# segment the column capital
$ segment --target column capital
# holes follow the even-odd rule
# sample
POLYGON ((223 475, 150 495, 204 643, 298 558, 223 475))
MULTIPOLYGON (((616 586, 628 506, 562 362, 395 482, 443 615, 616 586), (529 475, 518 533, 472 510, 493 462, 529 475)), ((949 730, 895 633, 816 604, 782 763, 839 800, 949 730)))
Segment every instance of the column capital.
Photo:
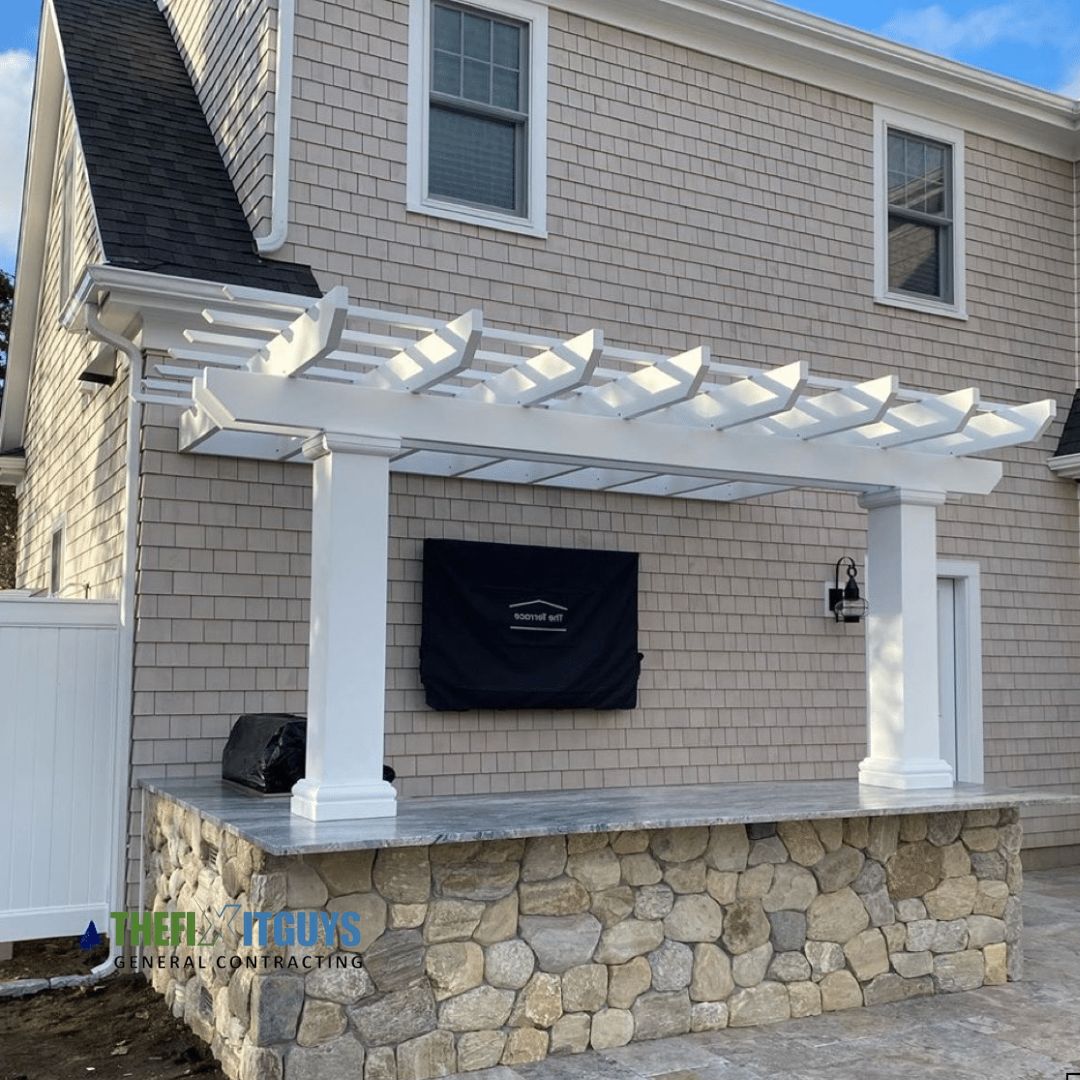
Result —
POLYGON ((896 505, 929 506, 935 507, 944 504, 946 500, 946 492, 906 488, 889 488, 883 490, 863 493, 858 500, 860 506, 865 509, 872 509, 896 505))
POLYGON ((310 437, 303 443, 302 452, 306 459, 313 461, 334 453, 351 454, 379 457, 392 457, 399 453, 402 445, 400 438, 391 437, 358 435, 329 432, 322 432, 310 437))

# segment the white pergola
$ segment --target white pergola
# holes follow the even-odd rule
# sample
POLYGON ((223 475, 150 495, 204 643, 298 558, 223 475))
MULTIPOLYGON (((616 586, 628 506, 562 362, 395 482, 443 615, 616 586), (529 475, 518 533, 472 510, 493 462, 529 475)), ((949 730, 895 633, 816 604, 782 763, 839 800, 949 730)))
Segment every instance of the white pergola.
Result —
POLYGON ((248 305, 225 289, 220 309, 210 309, 144 380, 143 400, 182 407, 180 446, 186 452, 314 463, 308 770, 293 792, 293 813, 317 820, 393 815, 395 791, 380 778, 383 758, 389 475, 391 471, 710 501, 737 501, 799 487, 855 491, 868 512, 868 593, 872 606, 866 623, 869 754, 860 767, 861 783, 898 788, 951 787, 954 776, 940 754, 936 626, 936 509, 950 495, 988 495, 1002 477, 1002 465, 973 455, 1038 439, 1055 415, 1053 400, 1017 406, 983 402, 973 387, 939 394, 901 388, 893 374, 858 383, 812 375, 804 361, 766 370, 713 360, 706 345, 668 356, 606 345, 600 328, 564 340, 492 327, 474 309, 451 321, 351 306, 345 289, 335 289, 309 307, 248 305))

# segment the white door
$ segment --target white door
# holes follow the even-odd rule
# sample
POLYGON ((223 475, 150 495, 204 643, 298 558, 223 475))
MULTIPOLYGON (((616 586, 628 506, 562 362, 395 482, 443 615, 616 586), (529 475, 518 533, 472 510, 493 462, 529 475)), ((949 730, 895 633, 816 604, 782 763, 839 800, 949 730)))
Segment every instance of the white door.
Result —
POLYGON ((960 736, 957 703, 957 631, 958 623, 956 609, 957 592, 956 581, 951 578, 938 578, 938 637, 939 657, 938 666, 941 757, 952 766, 956 780, 962 780, 958 764, 962 759, 959 749, 958 740, 960 736))

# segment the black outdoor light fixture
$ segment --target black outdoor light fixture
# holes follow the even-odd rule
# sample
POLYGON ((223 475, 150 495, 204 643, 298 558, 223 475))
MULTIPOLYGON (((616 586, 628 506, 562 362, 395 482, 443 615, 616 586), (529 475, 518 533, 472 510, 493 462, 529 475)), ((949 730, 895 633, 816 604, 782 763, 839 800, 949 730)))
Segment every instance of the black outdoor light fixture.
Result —
POLYGON ((834 617, 836 622, 859 623, 868 611, 868 602, 861 597, 857 579, 858 570, 854 559, 848 556, 838 560, 835 569, 834 586, 828 590, 828 606, 834 617), (845 586, 840 584, 840 574, 842 565, 846 569, 847 579, 845 586))

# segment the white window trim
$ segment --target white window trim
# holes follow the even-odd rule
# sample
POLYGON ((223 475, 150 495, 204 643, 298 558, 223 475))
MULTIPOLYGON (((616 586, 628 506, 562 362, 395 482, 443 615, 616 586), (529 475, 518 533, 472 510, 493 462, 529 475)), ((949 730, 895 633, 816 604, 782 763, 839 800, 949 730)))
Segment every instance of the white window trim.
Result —
POLYGON ((956 591, 955 617, 957 641, 962 650, 956 657, 957 764, 955 782, 984 783, 984 744, 981 617, 981 581, 979 564, 973 561, 937 560, 937 576, 954 580, 956 591))
POLYGON ((874 262, 874 299, 876 303, 962 320, 968 319, 966 304, 965 161, 964 131, 876 104, 873 113, 874 132, 873 155, 875 257, 874 262), (953 218, 952 234, 953 248, 952 254, 953 300, 949 303, 888 291, 888 153, 887 136, 889 128, 898 128, 913 134, 948 144, 952 149, 953 218))
POLYGON ((545 6, 524 0, 480 0, 474 6, 479 10, 507 16, 529 24, 529 131, 526 172, 528 213, 525 217, 472 207, 429 197, 427 193, 428 157, 427 153, 430 83, 431 0, 410 0, 408 88, 407 179, 407 208, 410 212, 540 237, 546 237, 548 12, 545 6))
POLYGON ((49 596, 62 597, 65 586, 65 568, 67 552, 67 524, 66 513, 55 520, 49 533, 49 555, 47 592, 49 596), (58 533, 60 538, 58 568, 58 586, 54 592, 53 588, 52 574, 53 564, 53 546, 58 533))

